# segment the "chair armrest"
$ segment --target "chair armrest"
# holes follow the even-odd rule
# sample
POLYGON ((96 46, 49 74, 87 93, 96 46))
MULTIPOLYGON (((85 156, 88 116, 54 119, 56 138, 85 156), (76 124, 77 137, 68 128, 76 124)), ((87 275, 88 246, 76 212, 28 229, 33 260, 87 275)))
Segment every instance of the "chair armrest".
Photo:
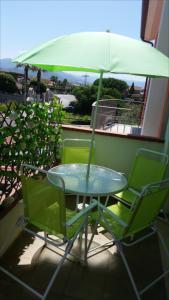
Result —
POLYGON ((128 188, 129 192, 130 191, 137 196, 140 196, 142 194, 136 190, 132 188, 128 188))
POLYGON ((98 207, 99 207, 111 216, 115 221, 121 225, 121 226, 126 227, 129 225, 127 224, 111 211, 106 207, 102 204, 100 203, 98 203, 98 207))
POLYGON ((97 200, 95 200, 93 199, 91 204, 90 204, 86 207, 84 208, 79 212, 72 218, 66 222, 66 226, 69 227, 77 221, 83 216, 88 215, 88 214, 94 207, 98 206, 98 204, 97 200))
POLYGON ((47 174, 47 171, 42 169, 38 167, 36 167, 32 165, 26 164, 25 163, 21 165, 21 175, 23 175, 23 168, 25 167, 29 169, 31 169, 35 171, 40 171, 42 173, 47 174))

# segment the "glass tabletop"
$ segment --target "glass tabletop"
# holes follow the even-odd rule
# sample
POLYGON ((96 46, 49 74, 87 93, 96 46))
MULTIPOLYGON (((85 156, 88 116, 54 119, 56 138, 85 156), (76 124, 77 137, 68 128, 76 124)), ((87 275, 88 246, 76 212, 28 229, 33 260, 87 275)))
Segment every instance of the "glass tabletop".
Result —
POLYGON ((122 174, 115 171, 111 169, 100 166, 94 165, 90 165, 90 171, 89 178, 86 177, 87 171, 87 164, 64 164, 51 168, 48 173, 48 181, 57 186, 58 186, 57 179, 55 175, 60 175, 63 179, 65 183, 65 191, 68 193, 72 193, 77 195, 96 196, 104 196, 119 192, 124 189, 127 184, 127 179, 122 174))

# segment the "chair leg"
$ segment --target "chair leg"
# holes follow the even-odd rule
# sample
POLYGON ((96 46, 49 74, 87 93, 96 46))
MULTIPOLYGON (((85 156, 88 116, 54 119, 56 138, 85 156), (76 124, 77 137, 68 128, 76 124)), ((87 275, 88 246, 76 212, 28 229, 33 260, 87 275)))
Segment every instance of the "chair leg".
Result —
POLYGON ((122 249, 122 247, 118 244, 116 242, 117 249, 118 249, 122 259, 125 266, 131 282, 136 296, 137 298, 137 300, 141 300, 141 298, 139 292, 137 288, 132 274, 127 261, 122 249))
POLYGON ((46 289, 44 294, 40 294, 39 292, 32 288, 27 284, 25 283, 17 277, 2 267, 0 265, 0 270, 7 275, 13 279, 24 287, 39 298, 43 300, 45 300, 53 284, 55 279, 61 268, 64 262, 72 247, 74 240, 74 239, 67 244, 65 252, 56 269, 53 275, 52 276, 50 281, 46 289))
POLYGON ((34 289, 32 288, 27 284, 14 275, 10 272, 8 271, 4 268, 0 266, 0 270, 8 276, 17 282, 32 293, 32 294, 37 295, 35 296, 41 299, 43 299, 43 295, 38 292, 34 289))
POLYGON ((107 206, 110 198, 110 196, 108 196, 107 195, 106 200, 104 205, 107 206))
POLYGON ((94 226, 92 228, 92 235, 89 242, 87 249, 87 253, 89 252, 91 251, 89 251, 94 238, 95 234, 97 234, 97 229, 98 223, 99 222, 95 221, 94 226))
POLYGON ((61 268, 66 258, 72 247, 73 242, 71 241, 67 246, 64 254, 57 267, 53 275, 52 276, 50 281, 42 298, 42 300, 45 300, 53 284, 55 279, 61 268))
POLYGON ((164 249, 166 254, 167 254, 167 255, 169 259, 169 249, 168 249, 164 240, 161 233, 160 234, 159 230, 157 230, 157 233, 160 241, 164 249))
POLYGON ((85 208, 86 202, 86 196, 83 196, 83 201, 82 208, 85 208))
POLYGON ((161 211, 162 215, 161 217, 159 214, 158 219, 165 223, 169 225, 169 218, 165 211, 162 209, 161 211))
POLYGON ((77 241, 78 239, 78 248, 79 246, 78 253, 78 261, 81 262, 82 252, 82 240, 83 232, 84 231, 80 232, 77 241))
MULTIPOLYGON (((141 300, 140 294, 141 295, 147 291, 150 288, 167 275, 169 274, 169 269, 165 271, 150 283, 144 288, 139 291, 138 290, 137 288, 133 277, 128 264, 125 256, 121 246, 118 244, 117 243, 117 247, 122 258, 124 264, 128 273, 130 279, 134 290, 137 298, 139 300, 141 300)), ((160 232, 157 229, 157 233, 160 241, 169 259, 169 252, 162 236, 160 232)))
POLYGON ((76 197, 76 211, 78 212, 79 199, 80 196, 78 194, 76 197))
POLYGON ((88 250, 87 252, 88 248, 87 246, 88 240, 88 224, 87 222, 84 230, 85 237, 84 252, 84 265, 87 265, 87 256, 88 250))

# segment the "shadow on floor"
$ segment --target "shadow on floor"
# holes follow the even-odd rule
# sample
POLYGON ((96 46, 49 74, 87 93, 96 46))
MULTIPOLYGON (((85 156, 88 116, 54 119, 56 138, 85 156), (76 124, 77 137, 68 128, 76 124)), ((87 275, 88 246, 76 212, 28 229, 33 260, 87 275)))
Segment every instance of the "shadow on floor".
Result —
MULTIPOLYGON (((125 268, 119 255, 114 246, 108 249, 89 257, 87 266, 83 266, 76 262, 70 260, 66 260, 48 296, 47 300, 135 300, 136 298, 134 293, 125 268)), ((44 247, 41 241, 34 240, 25 233, 22 233, 6 253, 2 259, 2 265, 9 265, 9 270, 17 275, 40 292, 43 292, 54 269, 60 258, 56 252, 44 247), (24 251, 20 250, 24 248, 24 251)), ((131 248, 127 248, 125 252, 129 263, 133 265, 132 270, 135 276, 137 284, 141 288, 150 281, 162 271, 160 252, 157 237, 155 236, 131 248)), ((17 283, 2 273, 0 273, 0 300, 33 300, 37 298, 31 294, 17 283)), ((164 281, 162 280, 142 296, 142 300, 167 300, 165 289, 164 281)), ((101 241, 102 234, 100 233, 96 238, 101 241)))

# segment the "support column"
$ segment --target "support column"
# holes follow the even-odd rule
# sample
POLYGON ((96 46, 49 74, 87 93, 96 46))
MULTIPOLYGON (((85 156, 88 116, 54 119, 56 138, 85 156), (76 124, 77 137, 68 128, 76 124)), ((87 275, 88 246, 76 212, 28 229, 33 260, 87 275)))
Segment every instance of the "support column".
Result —
MULTIPOLYGON (((143 121, 143 125, 141 134, 147 136, 162 138, 164 137, 166 127, 169 115, 169 103, 168 88, 169 80, 164 78, 160 79, 151 79, 149 90, 146 107, 143 121)), ((169 56, 169 17, 168 19, 169 13, 169 0, 164 0, 160 26, 157 42, 157 48, 166 55, 169 56)))

